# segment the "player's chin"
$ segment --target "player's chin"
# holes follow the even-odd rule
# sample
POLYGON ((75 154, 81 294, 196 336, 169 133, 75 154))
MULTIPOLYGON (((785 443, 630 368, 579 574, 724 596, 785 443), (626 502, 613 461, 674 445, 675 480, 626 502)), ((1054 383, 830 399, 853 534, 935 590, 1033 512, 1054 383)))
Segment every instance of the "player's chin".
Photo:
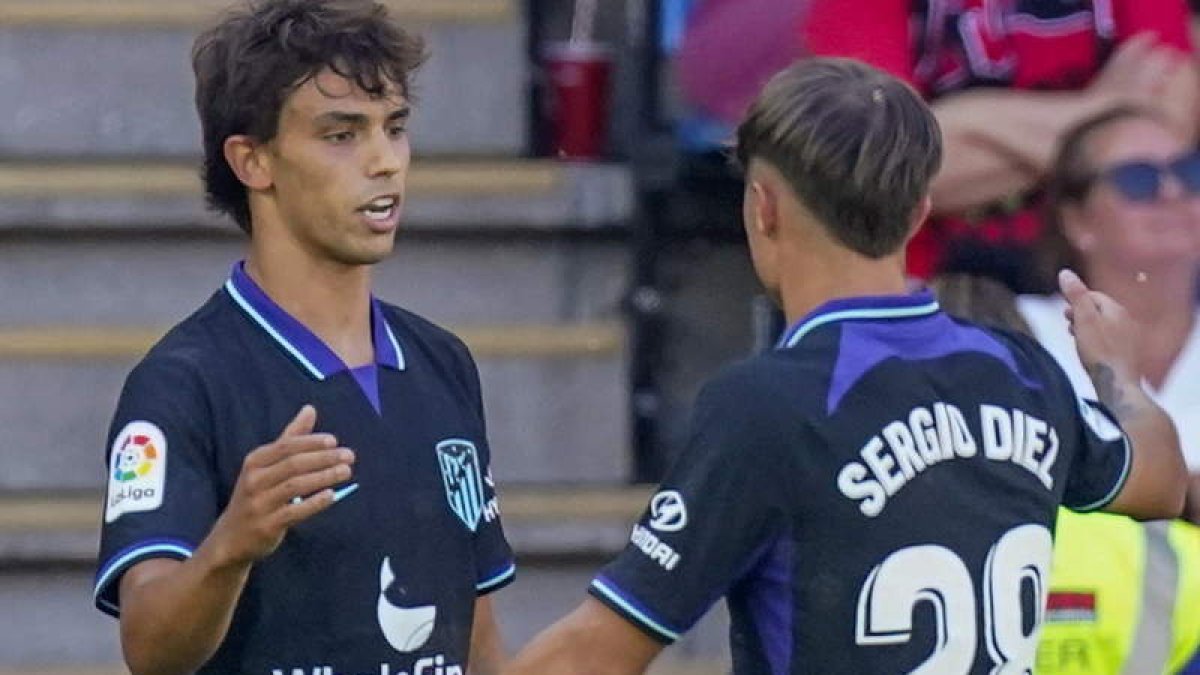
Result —
POLYGON ((333 253, 338 262, 348 266, 365 265, 372 265, 380 262, 390 256, 394 248, 394 237, 376 237, 352 247, 345 247, 333 253))

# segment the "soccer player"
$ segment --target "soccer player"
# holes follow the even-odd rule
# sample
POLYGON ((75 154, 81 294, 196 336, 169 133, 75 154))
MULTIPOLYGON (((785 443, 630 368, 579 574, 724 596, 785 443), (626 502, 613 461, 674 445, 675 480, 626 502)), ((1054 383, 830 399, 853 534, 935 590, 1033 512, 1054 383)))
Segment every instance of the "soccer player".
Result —
POLYGON ((1024 673, 1032 668, 1048 583, 1055 512, 1060 502, 1081 510, 1108 509, 1146 518, 1174 516, 1182 509, 1185 472, 1173 426, 1137 385, 1131 324, 1124 310, 1065 271, 1060 281, 1072 307, 1075 334, 1103 404, 1079 401, 1055 361, 1029 338, 958 321, 943 313, 929 291, 907 292, 902 247, 930 211, 929 180, 940 164, 940 132, 929 110, 909 87, 873 68, 850 60, 812 59, 795 64, 769 81, 738 130, 737 153, 747 172, 743 213, 753 264, 764 285, 779 301, 791 325, 774 350, 731 367, 710 381, 697 398, 689 444, 642 516, 625 551, 597 575, 582 606, 537 637, 513 662, 510 673, 638 673, 723 595, 731 613, 731 642, 735 673, 1024 673))
POLYGON ((205 186, 210 205, 232 217, 249 236, 247 256, 209 300, 164 337, 129 374, 110 430, 109 478, 95 595, 98 608, 119 617, 124 654, 132 673, 461 675, 497 671, 502 654, 488 594, 513 579, 513 560, 497 515, 477 372, 466 347, 450 333, 371 295, 371 266, 390 254, 401 216, 410 151, 406 128, 410 73, 424 57, 424 48, 372 0, 266 0, 237 11, 198 38, 193 51, 197 105, 203 129, 205 186))

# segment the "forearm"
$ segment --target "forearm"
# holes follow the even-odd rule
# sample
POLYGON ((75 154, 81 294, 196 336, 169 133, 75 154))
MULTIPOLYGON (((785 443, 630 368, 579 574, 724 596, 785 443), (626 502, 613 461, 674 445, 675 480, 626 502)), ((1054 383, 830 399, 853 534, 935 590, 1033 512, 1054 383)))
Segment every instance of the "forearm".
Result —
POLYGON ((589 596, 577 609, 535 637, 514 659, 504 671, 502 675, 634 675, 643 673, 663 647, 589 596))
POLYGON ((958 214, 1026 192, 1036 184, 1039 174, 993 146, 975 139, 947 137, 943 165, 930 186, 934 213, 938 215, 958 214))
POLYGON ((947 166, 960 164, 958 153, 984 153, 990 148, 996 159, 993 166, 982 165, 994 172, 998 166, 1021 167, 1032 182, 1050 167, 1060 136, 1073 125, 1114 105, 1116 101, 1108 97, 1086 91, 1072 92, 1038 92, 992 89, 975 89, 950 96, 935 103, 932 108, 943 130, 947 166))
POLYGON ((145 574, 131 575, 138 567, 128 573, 121 586, 121 629, 122 645, 128 666, 133 674, 173 675, 193 672, 214 654, 227 633, 235 607, 247 580, 250 568, 249 564, 230 564, 222 561, 213 546, 201 545, 193 558, 181 563, 173 561, 150 561, 140 564, 163 563, 158 569, 143 570, 145 574))
POLYGON ((1172 518, 1179 516, 1183 508, 1188 486, 1188 472, 1181 453, 1177 432, 1170 418, 1143 390, 1133 377, 1121 377, 1105 364, 1097 364, 1089 369, 1100 401, 1114 414, 1129 439, 1133 453, 1132 464, 1125 488, 1109 509, 1140 519, 1172 518))

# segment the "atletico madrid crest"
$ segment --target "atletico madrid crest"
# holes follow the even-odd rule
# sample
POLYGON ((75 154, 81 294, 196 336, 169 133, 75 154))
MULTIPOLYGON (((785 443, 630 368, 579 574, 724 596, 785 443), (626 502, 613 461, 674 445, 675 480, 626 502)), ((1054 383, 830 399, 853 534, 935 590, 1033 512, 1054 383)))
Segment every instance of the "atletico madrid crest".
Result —
POLYGON ((450 508, 472 532, 476 530, 482 515, 485 503, 478 453, 473 443, 462 439, 448 439, 438 443, 436 449, 446 494, 450 508))

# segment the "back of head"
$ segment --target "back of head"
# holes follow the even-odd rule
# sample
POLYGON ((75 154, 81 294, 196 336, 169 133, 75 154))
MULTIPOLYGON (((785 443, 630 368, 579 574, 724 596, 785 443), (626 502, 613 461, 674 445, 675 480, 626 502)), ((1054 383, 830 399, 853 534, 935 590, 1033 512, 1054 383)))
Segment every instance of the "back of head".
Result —
POLYGON ((801 201, 839 243, 869 258, 879 258, 897 252, 909 237, 915 210, 928 192, 930 181, 941 165, 941 133, 933 114, 913 89, 889 75, 854 59, 813 58, 799 61, 772 78, 750 108, 737 133, 737 156, 744 167, 757 158, 770 164, 780 172, 801 201))
POLYGON ((382 96, 393 91, 410 98, 409 76, 425 57, 422 40, 406 32, 390 18, 384 5, 374 0, 255 0, 225 15, 219 23, 197 37, 191 54, 196 82, 195 101, 202 128, 204 155, 203 175, 209 206, 232 217, 244 231, 251 230, 247 192, 225 160, 223 146, 228 137, 245 133, 263 143, 274 138, 283 103, 294 90, 326 68, 347 79, 369 95, 382 96))

